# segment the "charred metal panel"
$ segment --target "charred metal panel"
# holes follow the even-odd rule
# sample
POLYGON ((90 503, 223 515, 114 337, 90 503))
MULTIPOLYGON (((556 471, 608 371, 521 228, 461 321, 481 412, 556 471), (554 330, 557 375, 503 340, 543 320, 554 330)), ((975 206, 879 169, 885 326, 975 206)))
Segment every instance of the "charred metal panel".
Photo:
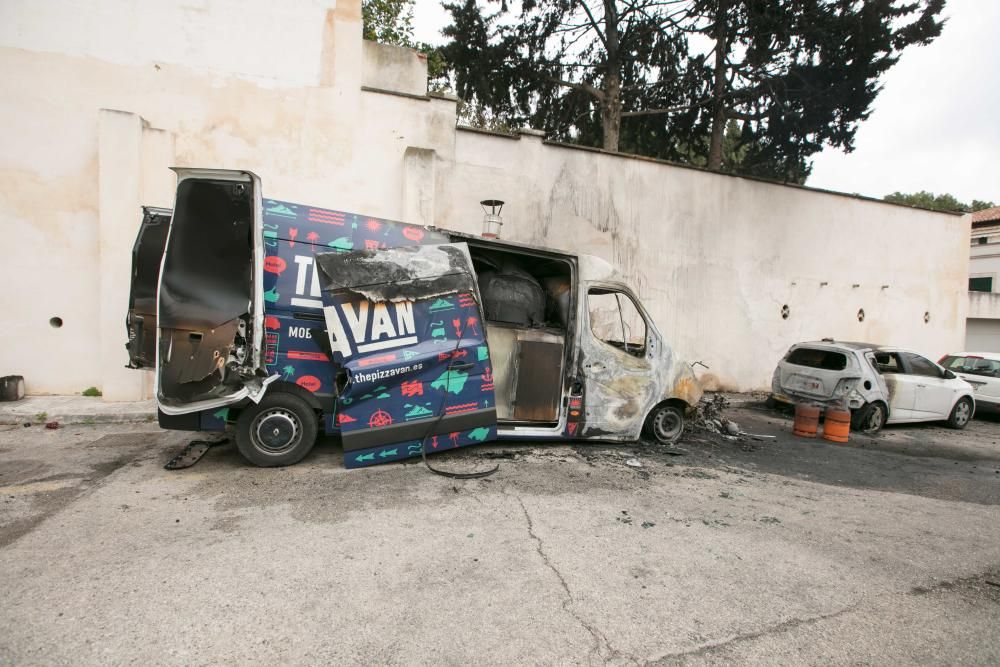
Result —
POLYGON ((161 279, 159 299, 159 318, 161 328, 192 330, 211 329, 248 313, 252 297, 253 253, 253 211, 251 187, 247 184, 229 181, 208 181, 189 179, 179 182, 176 203, 161 279))
POLYGON ((553 422, 558 419, 559 402, 562 394, 562 373, 563 345, 559 343, 525 340, 520 340, 518 346, 514 417, 515 421, 530 421, 553 422))
MULTIPOLYGON (((590 289, 609 290, 632 294, 624 284, 601 280, 585 284, 581 290, 582 302, 578 309, 580 321, 580 343, 575 372, 585 383, 584 423, 578 427, 583 437, 612 440, 638 440, 647 416, 654 407, 667 400, 679 400, 691 407, 701 399, 702 390, 690 366, 676 357, 637 298, 632 297, 647 326, 646 350, 639 357, 598 339, 592 331, 586 297, 590 289)), ((581 260, 581 271, 596 276, 614 275, 609 264, 591 257, 581 260)))
POLYGON ((467 253, 460 246, 446 245, 428 245, 339 253, 322 253, 315 255, 320 271, 321 289, 325 292, 348 290, 364 296, 372 302, 422 299, 462 291, 474 292, 476 287, 471 271, 471 262, 467 253))
POLYGON ((251 173, 204 170, 178 170, 177 196, 165 248, 158 290, 158 356, 157 393, 160 409, 171 415, 220 407, 244 397, 258 394, 269 380, 259 365, 261 355, 263 314, 259 305, 263 254, 260 250, 257 180, 251 173))
POLYGON ((265 200, 263 225, 264 263, 264 296, 269 315, 283 310, 290 314, 314 309, 318 313, 322 307, 321 288, 314 255, 326 252, 348 252, 408 246, 448 243, 448 238, 442 233, 419 226, 329 209, 325 209, 275 200, 265 200))
POLYGON ((140 229, 133 247, 131 283, 128 314, 126 322, 128 341, 126 345, 130 361, 128 367, 133 368, 151 368, 155 367, 157 330, 157 290, 161 262, 169 228, 171 210, 144 207, 140 229))

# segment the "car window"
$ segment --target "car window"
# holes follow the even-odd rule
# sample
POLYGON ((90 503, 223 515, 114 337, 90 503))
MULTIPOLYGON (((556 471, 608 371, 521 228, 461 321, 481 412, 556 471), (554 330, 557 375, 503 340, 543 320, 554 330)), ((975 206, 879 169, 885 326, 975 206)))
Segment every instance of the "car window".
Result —
POLYGON ((869 362, 872 368, 876 373, 880 373, 879 365, 874 354, 868 351, 865 355, 866 360, 869 362))
POLYGON ((996 377, 1000 374, 1000 361, 974 356, 959 356, 949 355, 944 358, 941 365, 954 372, 968 374, 996 377))
POLYGON ((638 308, 627 293, 609 290, 592 289, 588 293, 588 306, 592 333, 600 340, 635 356, 644 356, 646 347, 646 324, 638 308))
POLYGON ((847 358, 845 354, 839 352, 814 348, 800 347, 789 352, 785 359, 786 363, 802 366, 836 371, 845 369, 847 365, 847 358))
POLYGON ((875 356, 878 366, 879 373, 904 373, 902 364, 897 353, 881 352, 877 352, 875 356))
POLYGON ((941 378, 941 372, 934 363, 919 355, 908 353, 903 353, 910 365, 912 370, 912 374, 916 375, 941 378))

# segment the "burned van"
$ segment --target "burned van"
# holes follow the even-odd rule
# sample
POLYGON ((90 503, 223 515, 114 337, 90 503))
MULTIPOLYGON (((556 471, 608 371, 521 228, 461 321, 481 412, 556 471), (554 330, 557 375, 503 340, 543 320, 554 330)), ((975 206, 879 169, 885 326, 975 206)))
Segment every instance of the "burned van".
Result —
POLYGON ((258 466, 295 464, 309 452, 320 432, 341 435, 346 467, 359 467, 497 440, 581 440, 636 441, 643 433, 663 443, 674 442, 683 432, 686 410, 699 400, 701 391, 689 366, 677 359, 637 297, 605 261, 592 257, 265 198, 258 177, 246 171, 179 169, 175 209, 145 209, 133 256, 133 285, 127 324, 131 367, 154 370, 160 427, 191 430, 233 430, 240 453, 258 466))

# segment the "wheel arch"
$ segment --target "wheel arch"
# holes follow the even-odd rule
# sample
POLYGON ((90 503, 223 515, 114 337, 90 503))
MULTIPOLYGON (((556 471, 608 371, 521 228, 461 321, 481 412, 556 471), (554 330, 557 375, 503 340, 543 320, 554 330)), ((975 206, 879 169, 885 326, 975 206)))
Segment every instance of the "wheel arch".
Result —
POLYGON ((277 380, 268 385, 266 394, 278 392, 291 394, 297 396, 302 399, 312 408, 318 412, 322 412, 323 408, 321 403, 317 396, 312 392, 295 383, 284 380, 277 380))
POLYGON ((674 397, 664 399, 653 405, 647 412, 642 423, 642 431, 646 431, 652 417, 658 409, 666 405, 670 405, 679 409, 686 420, 688 416, 689 412, 693 411, 694 407, 684 400, 679 398, 674 397))
POLYGON ((970 393, 964 393, 959 396, 956 399, 953 403, 949 411, 949 415, 955 408, 961 400, 966 399, 970 401, 972 409, 972 414, 970 414, 970 420, 974 417, 976 409, 976 402, 974 396, 970 393))

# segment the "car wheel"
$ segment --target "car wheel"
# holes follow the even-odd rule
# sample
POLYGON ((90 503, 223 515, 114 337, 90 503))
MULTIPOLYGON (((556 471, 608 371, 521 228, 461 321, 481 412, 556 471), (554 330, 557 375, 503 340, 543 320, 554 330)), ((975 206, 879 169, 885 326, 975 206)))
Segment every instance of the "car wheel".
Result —
POLYGON ((678 442, 684 430, 684 415, 681 409, 670 404, 657 407, 650 415, 647 422, 648 426, 647 431, 654 440, 660 444, 668 445, 678 442))
POLYGON ((972 416, 973 408, 971 399, 964 397, 955 404, 947 421, 948 425, 952 428, 961 430, 966 427, 972 416))
POLYGON ((291 465, 305 457, 314 446, 317 434, 317 417, 312 408, 302 399, 289 393, 278 392, 265 395, 259 404, 250 406, 242 411, 237 421, 236 444, 240 452, 249 462, 262 467, 273 467, 291 465))
POLYGON ((852 428, 856 431, 868 434, 874 434, 879 432, 885 424, 886 418, 886 410, 883 404, 875 402, 867 404, 855 412, 852 417, 852 428))

